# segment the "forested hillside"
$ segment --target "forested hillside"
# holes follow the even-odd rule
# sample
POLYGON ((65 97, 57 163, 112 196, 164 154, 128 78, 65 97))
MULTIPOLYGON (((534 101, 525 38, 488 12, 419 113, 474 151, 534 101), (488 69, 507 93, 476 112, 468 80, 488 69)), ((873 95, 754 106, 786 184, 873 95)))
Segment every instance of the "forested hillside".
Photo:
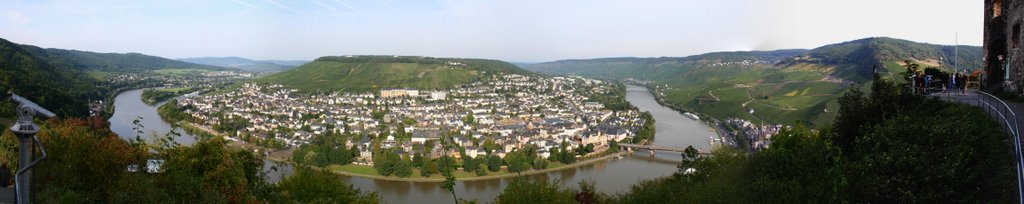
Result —
POLYGON ((940 67, 945 70, 951 70, 957 55, 961 69, 979 68, 981 63, 981 48, 974 46, 944 46, 880 37, 863 39, 828 45, 810 50, 794 50, 735 52, 721 52, 678 58, 613 58, 586 60, 567 60, 529 65, 527 69, 547 74, 570 75, 618 80, 629 78, 652 81, 648 86, 656 89, 669 105, 701 113, 719 119, 736 117, 754 121, 788 124, 805 123, 813 126, 824 125, 834 117, 838 104, 834 101, 850 85, 856 83, 869 83, 874 69, 891 79, 904 71, 901 66, 906 60, 927 67, 940 67), (753 109, 757 115, 750 114, 753 109))
MULTIPOLYGON (((0 38, 0 93, 5 94, 9 92, 13 92, 35 101, 41 106, 49 108, 56 113, 62 116, 84 116, 87 112, 87 98, 100 97, 101 91, 95 87, 92 79, 85 77, 81 71, 64 67, 52 66, 44 59, 37 58, 21 46, 0 38)), ((4 99, 0 104, 0 117, 13 117, 14 105, 4 99)))
POLYGON ((452 88, 460 85, 477 81, 490 74, 501 73, 532 74, 510 63, 494 60, 417 57, 374 56, 342 56, 340 57, 322 57, 312 62, 290 70, 262 78, 258 81, 280 84, 289 87, 304 90, 374 91, 389 88, 413 88, 427 90, 452 88))
POLYGON ((100 53, 84 51, 71 50, 48 48, 45 49, 30 45, 18 45, 30 53, 38 58, 45 60, 53 66, 64 67, 72 69, 85 70, 92 70, 108 72, 138 72, 147 71, 165 68, 193 68, 219 70, 228 70, 221 67, 197 64, 173 60, 160 57, 146 55, 138 53, 100 53))
MULTIPOLYGON (((36 102, 62 116, 85 117, 88 113, 87 106, 89 100, 96 100, 103 99, 113 91, 102 79, 91 75, 112 75, 122 73, 149 73, 159 69, 172 68, 181 68, 215 70, 230 70, 226 68, 189 63, 136 53, 121 54, 115 53, 99 53, 83 51, 57 49, 49 48, 45 49, 30 45, 23 45, 0 39, 0 92, 5 94, 10 91, 16 93, 36 102)), ((13 105, 6 100, 0 100, 0 118, 13 116, 13 105)))

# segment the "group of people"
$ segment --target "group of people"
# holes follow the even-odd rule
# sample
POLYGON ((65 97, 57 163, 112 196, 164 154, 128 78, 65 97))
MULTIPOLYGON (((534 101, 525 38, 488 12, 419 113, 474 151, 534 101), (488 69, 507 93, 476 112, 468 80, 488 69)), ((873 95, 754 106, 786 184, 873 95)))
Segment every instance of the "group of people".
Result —
POLYGON ((927 75, 923 73, 917 73, 911 76, 913 91, 918 94, 927 95, 939 91, 961 94, 966 93, 966 85, 970 76, 962 72, 952 73, 938 72, 940 73, 927 75))

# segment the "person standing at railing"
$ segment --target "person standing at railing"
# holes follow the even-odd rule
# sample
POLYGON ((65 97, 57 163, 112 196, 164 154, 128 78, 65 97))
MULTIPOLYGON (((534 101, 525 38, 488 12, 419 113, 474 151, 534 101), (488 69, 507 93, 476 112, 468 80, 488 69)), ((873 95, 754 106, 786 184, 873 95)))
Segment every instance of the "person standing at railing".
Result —
POLYGON ((926 95, 930 94, 931 90, 930 92, 931 84, 930 84, 932 77, 932 75, 926 75, 924 79, 924 89, 923 94, 926 95))
POLYGON ((958 82, 959 86, 958 88, 960 92, 960 94, 966 94, 966 86, 968 79, 968 75, 965 74, 966 70, 965 70, 962 72, 957 74, 961 77, 957 78, 960 80, 958 82))
POLYGON ((948 80, 948 85, 946 86, 947 90, 945 91, 950 92, 956 92, 957 85, 956 80, 957 82, 957 76, 955 72, 951 74, 950 73, 948 80))

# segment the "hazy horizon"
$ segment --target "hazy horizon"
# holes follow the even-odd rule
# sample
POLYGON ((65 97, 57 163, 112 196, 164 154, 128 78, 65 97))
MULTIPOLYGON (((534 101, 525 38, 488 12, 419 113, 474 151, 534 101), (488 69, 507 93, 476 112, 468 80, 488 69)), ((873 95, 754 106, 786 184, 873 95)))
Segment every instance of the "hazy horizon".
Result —
POLYGON ((790 0, 767 2, 749 0, 727 1, 659 1, 643 2, 602 0, 598 1, 507 1, 485 2, 454 0, 430 1, 357 0, 315 0, 307 2, 264 0, 145 2, 110 0, 83 2, 13 0, 0 9, 0 37, 14 42, 52 48, 121 53, 134 52, 174 59, 200 57, 240 57, 258 60, 312 60, 322 56, 353 55, 403 55, 498 59, 512 62, 531 63, 570 59, 587 59, 613 57, 680 57, 711 52, 792 49, 809 49, 825 45, 870 37, 889 37, 934 44, 981 45, 983 2, 929 1, 918 0, 895 2, 876 0, 845 2, 790 0))

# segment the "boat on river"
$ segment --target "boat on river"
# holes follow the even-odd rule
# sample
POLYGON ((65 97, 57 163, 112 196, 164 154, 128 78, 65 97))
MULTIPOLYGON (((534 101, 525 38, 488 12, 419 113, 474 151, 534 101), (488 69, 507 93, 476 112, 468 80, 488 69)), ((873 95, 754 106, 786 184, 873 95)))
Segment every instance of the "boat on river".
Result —
POLYGON ((700 120, 698 116, 690 112, 686 112, 682 114, 692 119, 696 120, 700 120))

